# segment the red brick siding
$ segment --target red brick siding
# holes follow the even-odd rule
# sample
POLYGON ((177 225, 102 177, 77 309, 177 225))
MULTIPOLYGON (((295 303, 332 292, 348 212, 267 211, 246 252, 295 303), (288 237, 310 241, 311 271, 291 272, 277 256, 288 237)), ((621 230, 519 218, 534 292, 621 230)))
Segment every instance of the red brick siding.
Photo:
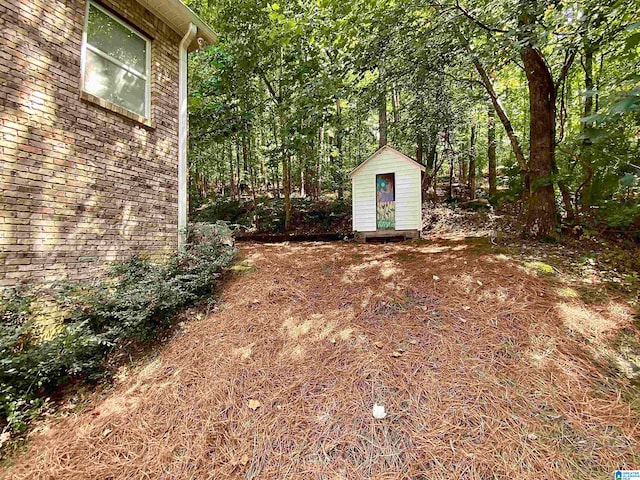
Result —
POLYGON ((158 258, 176 249, 177 240, 178 62, 179 35, 133 0, 106 0, 101 2, 152 38, 151 119, 156 128, 148 128, 134 121, 80 99, 80 54, 86 4, 84 0, 15 0, 0 3, 0 178, 0 286, 24 282, 45 283, 61 278, 84 279, 99 273, 106 262, 139 254, 158 258))

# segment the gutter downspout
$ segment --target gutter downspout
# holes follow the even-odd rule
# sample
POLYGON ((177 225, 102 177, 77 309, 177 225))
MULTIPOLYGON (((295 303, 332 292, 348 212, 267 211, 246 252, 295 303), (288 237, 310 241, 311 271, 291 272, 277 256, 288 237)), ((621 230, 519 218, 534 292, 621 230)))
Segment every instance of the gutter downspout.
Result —
POLYGON ((188 140, 188 121, 187 98, 188 47, 196 36, 197 32, 197 27, 191 22, 188 31, 181 41, 179 47, 179 140, 178 163, 178 247, 179 251, 184 251, 186 243, 186 237, 188 206, 188 166, 187 162, 188 140))

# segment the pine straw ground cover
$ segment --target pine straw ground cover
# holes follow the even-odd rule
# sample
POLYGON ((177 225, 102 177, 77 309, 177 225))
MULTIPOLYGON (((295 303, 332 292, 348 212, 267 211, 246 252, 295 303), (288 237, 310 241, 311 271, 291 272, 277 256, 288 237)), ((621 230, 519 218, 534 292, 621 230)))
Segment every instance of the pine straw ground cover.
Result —
POLYGON ((467 479, 610 479, 615 468, 640 468, 640 413, 626 404, 622 392, 626 382, 608 373, 597 353, 618 330, 630 327, 632 315, 620 301, 588 306, 578 298, 561 296, 558 282, 520 267, 515 261, 490 251, 475 251, 470 243, 452 241, 435 243, 368 245, 343 244, 243 245, 244 269, 224 288, 221 307, 202 320, 187 322, 182 332, 155 356, 125 375, 110 393, 93 398, 84 410, 56 421, 34 433, 28 451, 16 459, 6 478, 105 479, 118 478, 183 479, 230 478, 467 479), (374 420, 371 407, 376 403, 386 406, 387 418, 374 420))

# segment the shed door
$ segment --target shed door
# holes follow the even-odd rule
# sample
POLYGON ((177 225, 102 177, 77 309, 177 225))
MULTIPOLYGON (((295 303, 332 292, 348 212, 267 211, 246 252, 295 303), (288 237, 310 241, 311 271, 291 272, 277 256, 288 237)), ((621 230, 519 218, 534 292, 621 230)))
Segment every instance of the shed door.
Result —
POLYGON ((395 173, 389 173, 387 174, 380 174, 376 175, 376 228, 380 230, 387 229, 395 230, 395 173))

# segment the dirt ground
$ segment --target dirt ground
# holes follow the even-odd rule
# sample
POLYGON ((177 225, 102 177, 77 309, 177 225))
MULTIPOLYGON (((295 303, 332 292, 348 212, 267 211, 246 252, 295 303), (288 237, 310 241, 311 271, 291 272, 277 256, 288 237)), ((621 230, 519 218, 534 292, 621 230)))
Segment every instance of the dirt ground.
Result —
POLYGON ((588 301, 556 272, 532 264, 527 266, 496 249, 486 239, 361 245, 351 243, 243 244, 240 250, 243 258, 223 292, 218 306, 206 316, 195 312, 173 339, 152 357, 121 371, 114 387, 35 430, 26 451, 5 474, 10 479, 122 479, 126 478, 405 479, 609 479, 617 468, 640 468, 640 410, 631 406, 629 382, 614 365, 616 357, 611 346, 621 332, 634 332, 632 311, 622 299, 610 297, 598 302, 588 301), (374 404, 385 406, 386 418, 376 419, 372 414, 374 404))

